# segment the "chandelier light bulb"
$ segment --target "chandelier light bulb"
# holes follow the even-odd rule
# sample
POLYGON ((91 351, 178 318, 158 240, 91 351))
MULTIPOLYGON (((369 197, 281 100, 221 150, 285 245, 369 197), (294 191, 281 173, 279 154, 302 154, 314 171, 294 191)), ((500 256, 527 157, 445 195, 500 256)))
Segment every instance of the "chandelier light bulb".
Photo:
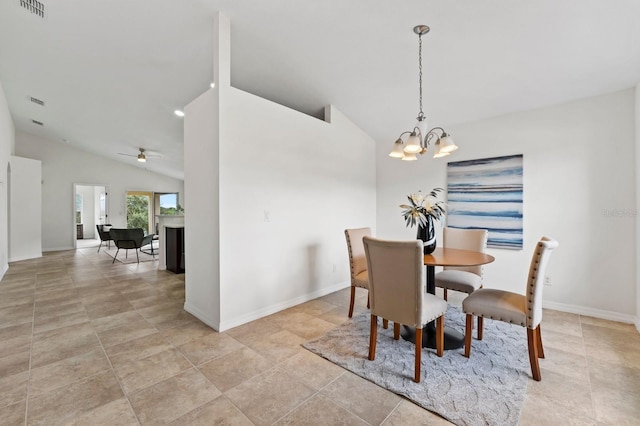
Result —
POLYGON ((407 153, 405 152, 403 157, 400 159, 403 161, 415 161, 418 159, 415 153, 407 153))
POLYGON ((404 148, 404 152, 406 153, 413 154, 418 153, 422 151, 421 140, 419 136, 418 136, 416 132, 412 132, 407 142, 407 144, 404 148))
POLYGON ((389 156, 393 158, 402 158, 404 157, 403 144, 404 146, 402 139, 398 139, 394 144, 394 147, 389 156))

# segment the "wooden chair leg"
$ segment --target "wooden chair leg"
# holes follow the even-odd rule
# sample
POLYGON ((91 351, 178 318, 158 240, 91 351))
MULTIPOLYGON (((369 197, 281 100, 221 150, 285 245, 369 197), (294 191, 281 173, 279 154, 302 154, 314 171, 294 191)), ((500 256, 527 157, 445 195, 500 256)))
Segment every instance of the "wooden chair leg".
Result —
POLYGON ((436 319, 436 349, 438 357, 442 357, 444 349, 444 314, 436 319))
POLYGON ((537 335, 538 329, 531 329, 527 327, 528 348, 529 352, 529 356, 533 379, 537 381, 541 381, 541 375, 540 368, 538 363, 538 359, 537 342, 538 338, 537 335))
POLYGON ((482 340, 483 338, 483 317, 479 316, 477 318, 477 338, 478 340, 482 340))
POLYGON ((388 320, 383 318, 383 327, 384 329, 388 329, 388 320))
POLYGON ((377 321, 378 319, 376 315, 371 315, 370 333, 369 354, 368 360, 374 360, 375 358, 376 347, 377 337, 377 321))
POLYGON ((415 339, 415 371, 414 382, 420 383, 421 369, 421 364, 422 342, 422 328, 416 326, 415 339))
POLYGON ((399 340, 400 334, 400 324, 396 322, 394 322, 394 340, 399 340))
POLYGON ((538 358, 542 358, 543 359, 545 358, 542 341, 541 334, 541 328, 540 323, 537 328, 537 344, 538 358))
POLYGON ((351 318, 353 314, 354 303, 355 297, 355 286, 352 285, 351 288, 351 293, 349 310, 348 317, 351 318))
POLYGON ((446 302, 448 299, 448 291, 445 287, 443 297, 446 302))
POLYGON ((470 358, 471 346, 472 337, 473 321, 473 315, 471 314, 467 314, 466 317, 465 340, 465 351, 464 356, 468 358, 469 356, 470 358))

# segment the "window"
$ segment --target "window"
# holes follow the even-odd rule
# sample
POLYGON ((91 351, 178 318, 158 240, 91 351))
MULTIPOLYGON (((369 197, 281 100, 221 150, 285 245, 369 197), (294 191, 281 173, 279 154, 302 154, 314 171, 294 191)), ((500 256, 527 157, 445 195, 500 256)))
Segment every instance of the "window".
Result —
POLYGON ((127 192, 127 228, 141 228, 147 232, 149 232, 150 202, 151 193, 135 192, 127 192))
POLYGON ((166 194, 156 194, 159 195, 160 215, 176 215, 178 210, 177 193, 170 193, 166 194))
POLYGON ((158 233, 158 215, 180 215, 185 213, 178 201, 178 193, 165 193, 141 191, 127 191, 126 201, 127 207, 127 228, 142 228, 148 233, 158 233))

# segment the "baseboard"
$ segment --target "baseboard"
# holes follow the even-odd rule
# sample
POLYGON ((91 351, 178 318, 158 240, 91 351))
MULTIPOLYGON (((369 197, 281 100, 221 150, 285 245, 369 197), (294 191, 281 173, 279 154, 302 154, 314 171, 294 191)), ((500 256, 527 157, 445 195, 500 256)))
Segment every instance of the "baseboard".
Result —
POLYGON ((26 260, 42 258, 42 252, 38 253, 40 254, 36 254, 14 258, 10 258, 9 261, 10 263, 15 262, 26 260))
POLYGON ((221 331, 219 323, 212 318, 209 318, 207 314, 199 309, 193 306, 186 302, 185 302, 184 306, 184 310, 191 314, 210 327, 217 331, 221 331))
POLYGON ((2 279, 7 271, 8 271, 9 267, 8 263, 4 263, 6 264, 2 265, 2 271, 0 273, 0 280, 2 280, 2 279))
POLYGON ((346 281, 332 286, 323 288, 317 291, 310 293, 279 303, 254 311, 232 319, 221 322, 219 331, 224 331, 269 315, 300 304, 334 292, 346 288, 350 286, 350 282, 346 281))
POLYGON ((72 250, 76 249, 72 246, 63 246, 61 247, 44 248, 43 247, 42 252, 49 252, 62 251, 72 250))
POLYGON ((640 332, 640 319, 633 315, 623 314, 616 312, 603 310, 580 306, 553 302, 543 302, 543 308, 587 316, 614 321, 631 324, 635 324, 640 332))

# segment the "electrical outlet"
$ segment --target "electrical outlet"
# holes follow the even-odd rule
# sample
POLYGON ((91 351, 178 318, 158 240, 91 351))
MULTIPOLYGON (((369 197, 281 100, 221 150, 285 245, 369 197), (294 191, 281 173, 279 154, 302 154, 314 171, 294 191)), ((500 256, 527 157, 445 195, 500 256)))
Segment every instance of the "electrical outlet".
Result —
POLYGON ((550 277, 549 276, 545 276, 544 281, 544 285, 548 286, 552 286, 551 285, 550 277))

